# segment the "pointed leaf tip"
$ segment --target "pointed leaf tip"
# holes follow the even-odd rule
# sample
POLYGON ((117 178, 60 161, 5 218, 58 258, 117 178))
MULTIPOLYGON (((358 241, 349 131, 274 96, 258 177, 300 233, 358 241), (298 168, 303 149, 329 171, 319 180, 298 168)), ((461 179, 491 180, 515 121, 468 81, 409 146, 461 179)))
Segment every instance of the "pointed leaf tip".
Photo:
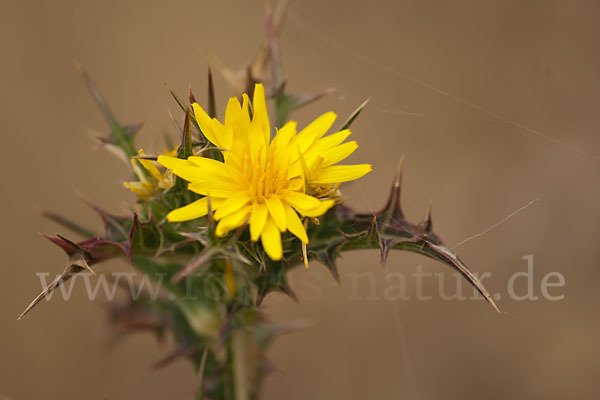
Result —
POLYGON ((363 110, 369 102, 371 98, 369 97, 361 104, 357 107, 347 119, 341 126, 339 130, 340 131, 347 129, 351 126, 354 121, 363 110))
POLYGON ((182 159, 186 159, 193 155, 193 147, 191 133, 191 107, 186 107, 185 117, 184 122, 182 133, 182 138, 180 146, 178 149, 178 158, 182 159))
POLYGON ((377 214, 386 218, 390 218, 398 222, 404 218, 404 215, 401 206, 401 187, 403 172, 404 156, 401 156, 400 160, 398 164, 391 191, 389 196, 388 201, 383 210, 382 210, 377 214))
POLYGON ((394 188, 398 188, 399 191, 402 182, 403 172, 404 159, 404 155, 402 155, 398 163, 394 180, 394 188))
POLYGON ((193 94, 191 84, 188 89, 188 95, 190 104, 196 103, 197 102, 194 95, 193 94))
POLYGON ((213 79, 211 69, 209 66, 208 71, 208 115, 212 118, 216 118, 216 103, 214 87, 213 79))
POLYGON ((94 101, 100 109, 108 123, 111 127, 114 125, 119 125, 115 117, 104 98, 100 92, 98 88, 85 68, 76 60, 75 65, 77 69, 81 74, 85 84, 91 94, 94 101))
POLYGON ((425 235, 429 234, 433 231, 432 222, 432 201, 430 201, 430 202, 427 209, 426 214, 423 219, 418 225, 418 229, 422 231, 425 235))

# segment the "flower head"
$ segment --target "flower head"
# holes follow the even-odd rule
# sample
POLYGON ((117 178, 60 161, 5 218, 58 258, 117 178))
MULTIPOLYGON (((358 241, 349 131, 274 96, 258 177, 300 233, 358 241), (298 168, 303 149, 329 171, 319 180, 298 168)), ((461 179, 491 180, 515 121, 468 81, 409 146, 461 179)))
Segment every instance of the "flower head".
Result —
POLYGON ((336 192, 340 183, 356 179, 371 171, 371 165, 340 166, 335 164, 350 155, 357 147, 356 142, 341 144, 349 134, 347 130, 323 137, 335 120, 335 113, 326 113, 297 134, 295 122, 289 122, 279 129, 272 139, 263 86, 258 83, 255 88, 252 109, 247 95, 243 96, 242 104, 235 98, 230 98, 226 111, 224 124, 215 118, 211 119, 198 104, 193 104, 195 117, 202 131, 210 142, 222 150, 224 162, 205 157, 193 156, 185 160, 167 156, 159 156, 158 162, 189 182, 188 189, 205 197, 168 214, 168 221, 184 221, 202 217, 208 213, 208 198, 217 221, 216 234, 220 236, 249 222, 251 241, 261 240, 264 248, 271 259, 278 260, 282 258, 281 232, 289 231, 304 243, 309 242, 301 217, 319 217, 335 204, 332 192, 336 192))
MULTIPOLYGON (((162 171, 157 167, 157 163, 153 161, 141 158, 137 159, 133 158, 131 160, 132 169, 139 180, 135 181, 123 182, 123 186, 129 189, 143 199, 147 199, 167 190, 174 184, 175 178, 170 171, 162 171)), ((176 154, 176 150, 172 151, 165 151, 164 155, 173 156, 176 154)), ((146 155, 141 148, 137 154, 142 157, 146 155)))

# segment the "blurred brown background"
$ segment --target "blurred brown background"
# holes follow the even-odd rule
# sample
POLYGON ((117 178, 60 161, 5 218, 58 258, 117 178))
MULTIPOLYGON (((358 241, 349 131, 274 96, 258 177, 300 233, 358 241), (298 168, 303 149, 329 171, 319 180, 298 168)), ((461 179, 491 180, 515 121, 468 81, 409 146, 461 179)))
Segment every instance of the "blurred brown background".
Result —
MULTIPOLYGON (((321 293, 303 282, 304 269, 292 276, 301 304, 274 295, 266 304, 274 320, 310 320, 314 327, 278 340, 269 355, 280 371, 267 380, 264 399, 446 399, 597 398, 600 387, 600 324, 598 320, 599 248, 600 85, 599 2, 586 1, 393 1, 293 1, 281 43, 290 88, 309 92, 335 86, 334 94, 294 116, 303 124, 327 110, 335 110, 343 118, 367 97, 373 99, 352 129, 361 146, 352 161, 373 163, 375 172, 343 190, 350 204, 366 211, 383 205, 399 155, 405 154, 403 205, 410 220, 420 220, 430 199, 434 201, 434 227, 449 245, 485 231, 456 250, 476 272, 492 272, 486 283, 491 292, 502 294, 500 316, 482 301, 418 301, 411 276, 421 264, 424 272, 443 273, 450 288, 454 280, 448 267, 412 254, 394 252, 386 270, 407 275, 407 302, 380 299, 387 284, 376 250, 347 254, 341 265, 341 288, 317 262, 309 270, 321 293), (534 290, 539 297, 543 275, 556 270, 565 276, 566 287, 551 289, 551 294, 565 294, 564 300, 513 301, 507 297, 507 283, 513 273, 527 269, 523 256, 534 254, 534 290), (365 278, 353 283, 357 272, 371 271, 376 278, 376 300, 368 299, 372 287, 365 278), (535 202, 487 232, 489 228, 537 198, 535 202)), ((177 110, 167 89, 184 94, 190 83, 198 95, 204 93, 207 59, 217 59, 229 67, 242 67, 264 39, 263 1, 56 1, 2 0, 0 19, 0 117, 2 177, 1 218, 2 265, 0 315, 0 393, 15 399, 188 399, 196 383, 191 366, 184 360, 153 374, 147 367, 168 352, 169 345, 158 346, 150 335, 129 336, 114 346, 102 307, 87 300, 83 287, 76 286, 72 300, 44 302, 22 322, 14 318, 41 288, 36 272, 58 273, 64 265, 64 254, 36 233, 67 232, 39 215, 38 208, 60 212, 97 228, 98 220, 75 195, 76 190, 113 212, 121 212, 133 197, 120 186, 128 169, 108 152, 95 150, 90 136, 107 129, 73 64, 76 59, 89 70, 121 121, 146 123, 139 140, 149 152, 161 151, 162 134, 173 130, 165 109, 177 110)), ((220 111, 231 92, 222 78, 216 79, 220 111)), ((438 280, 425 280, 423 293, 436 295, 438 280)), ((100 270, 127 270, 117 261, 100 270)), ((517 293, 527 290, 525 281, 518 281, 517 293)))

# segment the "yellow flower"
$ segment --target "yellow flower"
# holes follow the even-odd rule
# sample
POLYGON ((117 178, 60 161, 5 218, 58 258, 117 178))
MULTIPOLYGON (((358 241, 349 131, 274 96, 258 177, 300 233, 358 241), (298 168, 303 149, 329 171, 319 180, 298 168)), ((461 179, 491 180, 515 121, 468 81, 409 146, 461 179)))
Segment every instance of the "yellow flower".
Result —
MULTIPOLYGON (((132 168, 139 181, 124 182, 123 186, 128 189, 137 194, 140 198, 147 199, 167 190, 173 185, 175 180, 173 174, 169 171, 161 172, 158 168, 156 162, 144 159, 131 159, 132 168)), ((172 156, 176 155, 176 150, 171 151, 165 151, 164 155, 172 156)), ((141 148, 138 153, 139 156, 146 156, 141 148)))
POLYGON ((282 259, 281 232, 289 231, 304 243, 308 244, 308 238, 300 217, 319 217, 336 203, 321 191, 313 195, 312 190, 336 187, 341 183, 359 178, 372 170, 370 165, 339 166, 334 164, 349 156, 357 147, 355 142, 341 144, 351 132, 345 131, 322 137, 335 121, 335 113, 326 113, 296 134, 296 122, 289 122, 279 129, 272 140, 263 86, 256 84, 253 102, 253 118, 250 118, 250 104, 248 96, 244 94, 242 104, 235 98, 230 98, 226 111, 224 124, 214 118, 210 118, 198 104, 193 104, 195 117, 206 138, 222 151, 224 162, 204 157, 193 156, 185 160, 167 156, 159 156, 158 162, 189 182, 188 189, 205 197, 169 213, 168 220, 173 222, 190 220, 204 216, 208 211, 208 197, 217 222, 216 234, 220 236, 249 222, 251 241, 261 240, 265 251, 272 260, 282 259))

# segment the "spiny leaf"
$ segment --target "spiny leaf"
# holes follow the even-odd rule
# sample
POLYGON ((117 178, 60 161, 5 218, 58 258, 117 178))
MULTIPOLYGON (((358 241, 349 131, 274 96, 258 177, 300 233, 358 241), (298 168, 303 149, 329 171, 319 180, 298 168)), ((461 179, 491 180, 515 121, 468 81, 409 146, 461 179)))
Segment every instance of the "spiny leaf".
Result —
POLYGON ((262 302, 267 294, 274 291, 280 292, 287 295, 296 302, 298 301, 297 297, 287 282, 286 270, 280 262, 270 264, 268 269, 259 275, 255 281, 258 290, 257 294, 256 303, 258 307, 262 302))
POLYGON ((104 227, 104 231, 103 239, 110 241, 121 241, 126 239, 128 235, 129 225, 131 221, 131 217, 121 217, 113 215, 95 204, 81 194, 78 194, 81 200, 85 202, 92 210, 96 212, 103 222, 104 227))
POLYGON ((99 138, 102 143, 114 146, 114 148, 118 149, 124 153, 126 159, 136 155, 137 151, 133 141, 134 136, 141 126, 141 124, 133 125, 123 125, 118 122, 104 98, 87 72, 79 63, 76 63, 77 68, 79 69, 83 77, 84 81, 94 100, 103 114, 111 130, 109 137, 105 138, 99 138))
POLYGON ((42 211, 42 216, 49 219, 79 235, 86 238, 94 237, 98 237, 99 235, 92 231, 58 214, 52 212, 46 211, 42 211))
MULTIPOLYGON (((449 248, 445 245, 439 236, 432 231, 431 209, 429 208, 423 221, 418 224, 413 224, 405 219, 400 204, 401 192, 402 170, 403 161, 400 160, 387 203, 379 212, 372 214, 357 213, 345 205, 337 205, 329 212, 320 218, 321 224, 309 230, 309 251, 324 260, 327 266, 335 265, 329 258, 330 252, 333 245, 340 252, 356 249, 379 248, 381 252, 381 262, 384 266, 390 250, 395 249, 414 252, 442 262, 461 273, 498 312, 498 307, 490 294, 477 277, 463 261, 449 248)), ((300 260, 301 249, 299 244, 296 249, 297 257, 300 260)), ((271 263, 267 268, 271 268, 271 263)))
POLYGON ((317 252, 311 252, 311 254, 314 254, 318 260, 324 264, 331 273, 336 282, 340 283, 340 277, 339 272, 337 266, 337 258, 340 257, 340 251, 344 244, 345 239, 341 239, 336 241, 332 241, 327 247, 317 252))

